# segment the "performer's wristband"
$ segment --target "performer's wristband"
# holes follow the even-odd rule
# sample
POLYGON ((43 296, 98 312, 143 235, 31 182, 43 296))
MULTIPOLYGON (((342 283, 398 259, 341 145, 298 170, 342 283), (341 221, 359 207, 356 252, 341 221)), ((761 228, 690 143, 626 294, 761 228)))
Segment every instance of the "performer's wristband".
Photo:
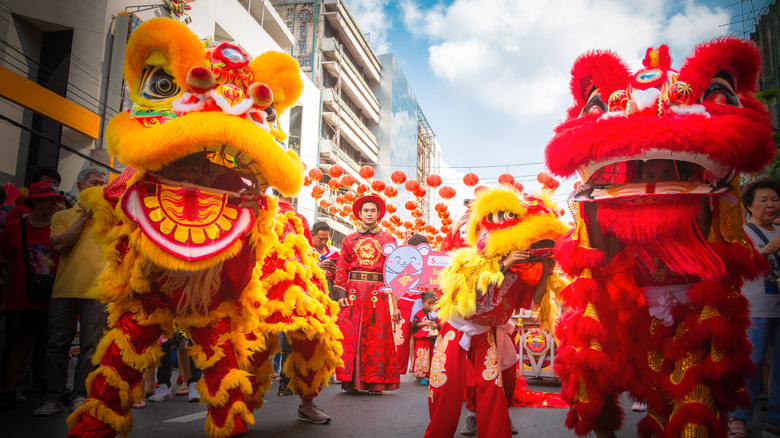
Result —
POLYGON ((504 265, 503 261, 499 261, 498 263, 500 271, 502 273, 506 271, 506 267, 504 265))

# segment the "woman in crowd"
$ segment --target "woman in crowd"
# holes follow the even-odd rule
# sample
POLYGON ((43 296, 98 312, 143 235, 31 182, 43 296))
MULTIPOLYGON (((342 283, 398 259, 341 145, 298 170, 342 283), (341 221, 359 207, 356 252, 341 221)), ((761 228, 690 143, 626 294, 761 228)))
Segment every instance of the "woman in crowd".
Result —
MULTIPOLYGON (((766 257, 771 267, 770 271, 762 278, 747 283, 743 286, 742 293, 749 301, 752 325, 748 330, 748 337, 753 346, 751 358, 756 366, 756 370, 748 379, 745 386, 750 398, 752 406, 755 407, 762 386, 763 362, 768 352, 774 352, 770 365, 769 386, 768 422, 763 433, 763 438, 780 438, 780 367, 777 355, 780 350, 780 292, 777 287, 780 276, 780 227, 772 224, 780 212, 780 181, 773 178, 765 177, 749 182, 742 190, 742 202, 750 218, 744 228, 756 248, 766 257)), ((729 422, 729 433, 732 438, 745 438, 747 434, 747 424, 752 420, 754 409, 741 408, 736 411, 729 422)))

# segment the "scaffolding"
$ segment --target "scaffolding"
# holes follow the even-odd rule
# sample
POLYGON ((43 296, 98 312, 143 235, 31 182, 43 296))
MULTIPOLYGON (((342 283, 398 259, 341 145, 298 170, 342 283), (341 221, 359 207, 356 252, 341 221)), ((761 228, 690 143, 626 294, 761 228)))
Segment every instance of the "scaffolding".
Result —
MULTIPOLYGON (((435 135, 419 105, 417 107, 417 178, 421 183, 425 182, 427 177, 431 172, 431 159, 435 149, 435 135)), ((429 206, 431 197, 430 189, 425 197, 420 198, 420 209, 423 214, 423 218, 426 222, 430 222, 430 210, 429 206)))

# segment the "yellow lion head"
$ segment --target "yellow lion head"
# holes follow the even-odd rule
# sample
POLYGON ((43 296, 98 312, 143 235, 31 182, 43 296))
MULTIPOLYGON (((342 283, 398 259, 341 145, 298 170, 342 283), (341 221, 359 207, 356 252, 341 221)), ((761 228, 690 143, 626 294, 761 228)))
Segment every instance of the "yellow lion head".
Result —
POLYGON ((503 256, 516 249, 527 249, 540 240, 555 240, 564 234, 568 228, 560 221, 557 207, 551 201, 551 192, 546 189, 536 195, 522 194, 513 187, 504 185, 500 187, 480 191, 470 206, 472 213, 467 226, 467 242, 486 258, 503 256))
POLYGON ((173 20, 160 18, 142 24, 129 38, 126 54, 124 72, 133 104, 132 111, 115 116, 107 127, 108 151, 129 167, 155 172, 169 180, 179 181, 187 177, 189 182, 216 189, 235 191, 236 180, 251 186, 273 186, 285 194, 296 194, 302 183, 303 167, 295 153, 285 151, 280 141, 285 137, 276 125, 277 115, 294 104, 303 89, 298 66, 294 59, 284 53, 268 52, 252 60, 238 45, 224 43, 207 49, 202 41, 183 24, 173 20), (206 159, 234 173, 239 178, 217 177, 210 175, 194 175, 197 165, 202 165, 206 159), (218 187, 230 178, 233 187, 218 187))

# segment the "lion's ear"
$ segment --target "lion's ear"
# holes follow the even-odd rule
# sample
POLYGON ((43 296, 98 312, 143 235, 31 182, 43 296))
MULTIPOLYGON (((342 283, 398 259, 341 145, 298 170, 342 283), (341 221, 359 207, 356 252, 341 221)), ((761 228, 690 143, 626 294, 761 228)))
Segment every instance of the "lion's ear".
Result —
POLYGON ((760 65, 760 54, 754 43, 735 37, 723 37, 697 46, 694 51, 685 61, 680 70, 679 80, 684 81, 691 85, 694 97, 697 101, 707 89, 715 78, 719 77, 727 81, 736 93, 749 96, 753 94, 756 89, 760 65))
POLYGON ((277 113, 281 113, 295 103, 301 95, 303 89, 303 85, 298 64, 296 60, 290 56, 284 53, 271 51, 263 54, 253 59, 249 65, 254 77, 254 82, 262 82, 269 86, 273 93, 274 99, 274 108, 277 113))
POLYGON ((630 70, 618 55, 610 51, 591 51, 580 56, 575 62, 571 71, 572 76, 570 85, 574 103, 568 111, 569 117, 577 117, 585 106, 597 91, 601 96, 601 100, 606 103, 613 91, 625 89, 629 82, 630 70))
POLYGON ((142 24, 130 35, 125 55, 124 76, 129 86, 133 102, 151 106, 169 102, 179 94, 188 89, 186 78, 190 68, 204 65, 206 58, 205 44, 184 24, 167 18, 156 18, 142 24), (166 84, 166 80, 172 81, 174 84, 166 84), (153 81, 162 81, 157 85, 153 81))

